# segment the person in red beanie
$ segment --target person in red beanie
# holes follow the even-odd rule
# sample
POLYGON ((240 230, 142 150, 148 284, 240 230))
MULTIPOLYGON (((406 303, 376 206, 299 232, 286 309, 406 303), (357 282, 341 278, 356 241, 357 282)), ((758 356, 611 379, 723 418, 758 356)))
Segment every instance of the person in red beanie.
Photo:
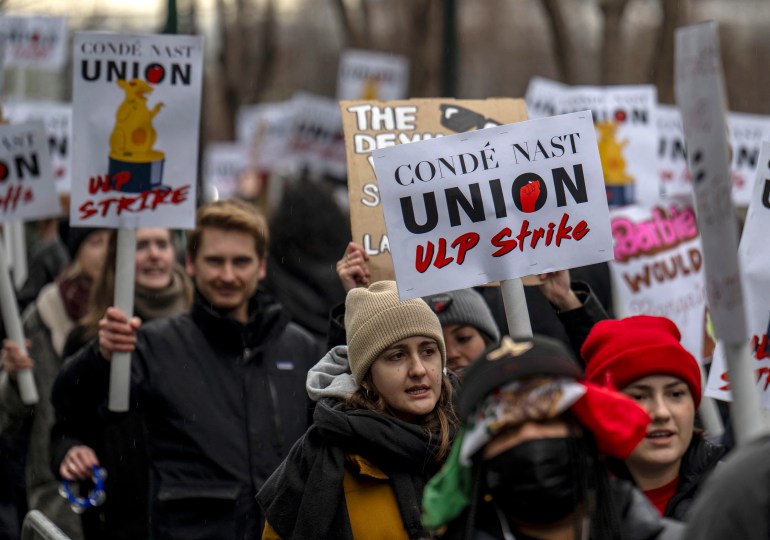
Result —
POLYGON ((679 330, 671 320, 656 316, 640 315, 617 320, 607 320, 596 323, 580 351, 586 364, 586 380, 619 390, 636 401, 649 413, 651 421, 645 437, 626 460, 610 462, 612 472, 618 476, 632 480, 665 517, 683 520, 703 480, 725 453, 724 448, 706 441, 701 430, 695 427, 695 417, 702 395, 700 368, 695 358, 681 344, 679 330))

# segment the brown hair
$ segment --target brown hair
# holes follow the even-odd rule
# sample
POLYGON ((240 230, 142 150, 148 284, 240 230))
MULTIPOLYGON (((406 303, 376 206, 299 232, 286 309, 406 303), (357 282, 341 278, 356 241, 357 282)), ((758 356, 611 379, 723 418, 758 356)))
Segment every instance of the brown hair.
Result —
POLYGON ((269 234, 267 224, 264 218, 254 205, 235 199, 227 199, 213 202, 200 207, 196 214, 196 228, 188 234, 187 250, 190 260, 194 262, 201 241, 204 228, 215 228, 227 231, 238 231, 253 235, 257 255, 262 261, 266 257, 269 241, 269 234))
MULTIPOLYGON (((84 316, 80 319, 79 323, 84 329, 83 336, 84 342, 97 336, 99 321, 104 315, 108 307, 114 305, 117 242, 118 230, 112 230, 110 234, 104 267, 93 284, 90 293, 88 308, 84 316)), ((185 278, 185 295, 188 306, 192 303, 194 289, 189 281, 185 278)), ((169 229, 169 241, 174 244, 173 235, 169 229)))
MULTIPOLYGON (((421 418, 419 424, 431 439, 437 434, 439 438, 439 446, 435 461, 441 463, 448 454, 452 441, 452 434, 459 422, 454 410, 453 401, 453 390, 451 382, 446 375, 442 375, 442 384, 440 396, 432 412, 421 418)), ((366 375, 357 391, 347 399, 347 406, 356 409, 363 409, 395 416, 374 387, 371 369, 366 375)))

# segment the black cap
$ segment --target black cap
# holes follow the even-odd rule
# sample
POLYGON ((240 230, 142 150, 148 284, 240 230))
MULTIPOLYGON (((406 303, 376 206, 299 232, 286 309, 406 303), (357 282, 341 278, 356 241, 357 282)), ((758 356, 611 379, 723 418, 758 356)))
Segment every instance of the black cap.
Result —
POLYGON ((473 414, 479 404, 494 390, 514 380, 536 376, 549 376, 570 378, 583 381, 583 372, 568 349, 559 340, 536 334, 532 339, 512 340, 506 335, 499 345, 490 346, 484 352, 465 372, 458 408, 460 418, 465 420, 473 414))

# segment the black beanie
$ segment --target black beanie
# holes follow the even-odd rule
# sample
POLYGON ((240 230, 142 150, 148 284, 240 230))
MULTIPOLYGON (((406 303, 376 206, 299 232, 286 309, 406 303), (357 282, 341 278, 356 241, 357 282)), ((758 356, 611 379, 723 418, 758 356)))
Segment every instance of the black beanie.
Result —
POLYGON ((67 247, 71 260, 74 260, 80 247, 88 235, 104 229, 101 228, 87 227, 70 227, 68 220, 62 218, 59 222, 59 233, 60 237, 67 247))

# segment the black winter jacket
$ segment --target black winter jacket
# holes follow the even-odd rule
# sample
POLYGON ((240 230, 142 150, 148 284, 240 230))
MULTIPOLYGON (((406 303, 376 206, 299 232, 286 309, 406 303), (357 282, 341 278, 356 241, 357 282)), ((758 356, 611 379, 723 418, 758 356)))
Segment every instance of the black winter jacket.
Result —
MULTIPOLYGON (((679 481, 675 492, 666 507, 664 517, 670 518, 680 521, 685 521, 686 515, 702 484, 724 455, 726 450, 721 446, 714 444, 700 437, 694 437, 682 459, 679 481)), ((633 482, 633 478, 624 463, 616 460, 610 460, 610 467, 613 473, 619 477, 633 482)))
MULTIPOLYGON (((254 495, 307 428, 312 416, 311 403, 305 391, 306 372, 322 356, 310 334, 289 321, 280 305, 258 293, 251 301, 249 322, 242 324, 213 310, 205 299, 197 295, 191 313, 168 319, 152 321, 139 329, 136 350, 132 358, 131 408, 145 411, 151 467, 151 526, 154 539, 235 539, 258 538, 263 524, 254 495)), ((58 414, 76 421, 79 410, 89 410, 97 398, 105 415, 110 365, 101 358, 96 339, 65 364, 54 387, 52 399, 58 414)))

